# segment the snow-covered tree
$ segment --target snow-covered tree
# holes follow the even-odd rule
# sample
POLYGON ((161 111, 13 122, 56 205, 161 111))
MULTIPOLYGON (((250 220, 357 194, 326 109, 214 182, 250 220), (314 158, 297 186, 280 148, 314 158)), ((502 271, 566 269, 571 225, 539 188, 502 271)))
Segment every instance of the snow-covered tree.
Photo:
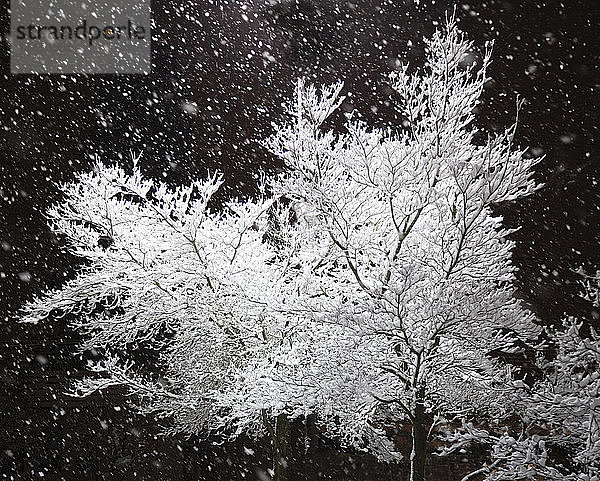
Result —
POLYGON ((359 121, 349 121, 341 134, 323 129, 323 124, 340 103, 341 83, 318 91, 299 82, 291 109, 291 121, 277 129, 268 146, 285 160, 290 170, 268 184, 274 197, 226 204, 223 212, 212 212, 207 205, 221 182, 215 177, 174 189, 142 176, 135 160, 132 174, 103 164, 64 187, 64 200, 47 214, 55 231, 64 235, 84 264, 73 280, 26 305, 24 317, 30 321, 69 315, 86 340, 84 347, 103 348, 104 360, 94 368, 100 373, 79 385, 82 394, 114 384, 126 385, 143 410, 171 418, 170 431, 235 434, 266 429, 274 438, 276 476, 283 479, 285 449, 275 425, 285 433, 287 419, 315 413, 324 427, 346 444, 392 459, 399 458, 385 431, 387 422, 408 421, 412 426, 411 481, 424 479, 428 437, 436 426, 430 419, 476 411, 493 415, 502 408, 501 388, 510 378, 508 370, 486 353, 536 331, 531 317, 512 296, 511 241, 491 206, 530 194, 537 188, 530 175, 534 161, 512 147, 514 128, 477 144, 473 110, 482 91, 490 52, 485 53, 481 67, 467 61, 472 47, 452 23, 428 41, 426 68, 414 73, 403 67, 391 77, 405 120, 396 130, 370 129, 359 121), (149 366, 138 364, 138 352, 152 353, 149 366))
POLYGON ((24 307, 24 321, 35 322, 50 317, 56 320, 68 315, 78 331, 84 335, 83 348, 102 349, 103 359, 91 369, 98 372, 77 386, 77 392, 82 395, 117 384, 126 386, 142 411, 171 419, 166 431, 232 436, 243 432, 256 433, 267 429, 274 434, 273 420, 278 414, 268 399, 261 405, 249 396, 250 385, 266 376, 274 363, 274 355, 287 336, 283 318, 266 314, 266 297, 275 294, 277 269, 272 244, 264 241, 270 234, 272 220, 277 213, 272 201, 262 198, 256 201, 228 202, 221 213, 209 210, 209 201, 222 182, 216 175, 173 190, 160 182, 143 177, 134 158, 133 173, 128 173, 122 168, 98 164, 93 172, 80 174, 75 181, 63 187, 64 198, 47 213, 53 230, 65 238, 72 252, 84 261, 77 275, 58 289, 44 294, 24 307))
POLYGON ((536 336, 532 317, 512 296, 515 267, 511 263, 512 242, 491 206, 530 195, 536 188, 531 168, 538 161, 513 148, 515 126, 482 142, 474 141, 483 137, 474 123, 474 111, 484 86, 491 51, 486 50, 481 66, 472 62, 472 46, 451 22, 427 41, 425 68, 412 72, 404 66, 390 77, 405 121, 395 129, 370 128, 358 120, 349 120, 340 134, 324 128, 324 122, 340 104, 341 83, 318 90, 299 81, 290 108, 290 118, 269 141, 270 149, 285 161, 289 169, 271 186, 275 192, 291 201, 299 226, 287 240, 285 283, 294 286, 293 302, 281 308, 298 320, 291 349, 279 372, 288 392, 285 397, 291 417, 309 410, 318 414, 320 421, 346 444, 374 451, 387 459, 399 456, 385 435, 386 421, 408 421, 412 426, 411 481, 424 480, 428 440, 434 427, 430 419, 462 413, 493 414, 501 408, 501 391, 496 388, 509 381, 508 369, 488 356, 489 351, 506 345, 515 339, 536 336))
MULTIPOLYGON (((488 444, 491 449, 491 463, 479 470, 477 474, 486 474, 485 481, 501 481, 533 479, 541 479, 557 481, 597 481, 600 477, 600 337, 593 328, 583 330, 582 323, 573 318, 567 318, 561 330, 549 330, 547 340, 539 347, 538 366, 543 377, 532 386, 516 381, 511 409, 507 410, 507 419, 494 429, 478 430, 469 426, 451 436, 458 446, 474 442, 488 444)), ((587 282, 586 297, 600 307, 597 281, 587 282)))

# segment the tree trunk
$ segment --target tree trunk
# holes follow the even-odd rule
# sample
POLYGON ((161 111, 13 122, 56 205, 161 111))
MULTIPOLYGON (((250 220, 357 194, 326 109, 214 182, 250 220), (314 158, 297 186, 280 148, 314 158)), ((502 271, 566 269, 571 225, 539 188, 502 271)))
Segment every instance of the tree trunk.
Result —
POLYGON ((289 420, 287 418, 285 414, 281 414, 276 417, 275 434, 275 438, 273 444, 274 463, 273 468, 274 472, 273 481, 288 481, 289 440, 290 434, 289 420))
POLYGON ((304 474, 307 481, 315 481, 319 478, 318 473, 317 455, 319 448, 319 442, 318 429, 316 425, 316 416, 312 414, 305 416, 305 441, 304 464, 304 474))
POLYGON ((288 481, 289 477, 288 472, 289 441, 290 433, 289 421, 284 414, 278 415, 275 421, 275 425, 273 425, 267 414, 266 410, 262 410, 262 415, 263 423, 271 437, 273 453, 273 476, 272 481, 288 481))
POLYGON ((411 464, 410 477, 410 481, 425 481, 425 470, 427 455, 427 431, 425 425, 425 413, 422 392, 420 392, 415 406, 414 419, 412 426, 412 450, 410 458, 411 464))

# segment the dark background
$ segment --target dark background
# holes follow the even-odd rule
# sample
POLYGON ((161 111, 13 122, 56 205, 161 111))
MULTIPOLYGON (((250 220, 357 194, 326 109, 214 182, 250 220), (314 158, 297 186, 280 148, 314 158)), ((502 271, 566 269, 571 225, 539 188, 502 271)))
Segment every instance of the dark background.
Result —
MULTIPOLYGON (((59 184, 72 178, 75 171, 89 169, 96 156, 105 162, 128 162, 129 150, 143 151, 142 165, 147 174, 181 184, 218 168, 228 179, 222 197, 251 194, 258 172, 282 167, 259 146, 283 111, 281 103, 291 96, 294 79, 302 75, 320 83, 343 79, 348 97, 341 110, 355 110, 372 125, 392 123, 397 119, 385 80, 397 58, 418 63, 422 58, 422 37, 430 34, 454 3, 357 0, 350 2, 316 1, 193 2, 154 0, 153 73, 147 76, 10 76, 8 43, 9 11, 5 0, 0 10, 3 39, 0 52, 0 479, 131 480, 212 480, 257 479, 256 471, 268 467, 268 445, 248 439, 220 447, 210 440, 159 437, 156 421, 136 416, 118 391, 78 401, 63 395, 71 382, 83 375, 89 354, 76 356, 77 338, 61 320, 32 326, 17 324, 14 313, 24 301, 44 289, 59 285, 78 266, 46 228, 42 211, 59 197, 59 184)), ((529 199, 500 208, 508 226, 522 226, 515 235, 519 294, 544 323, 557 323, 567 313, 595 324, 600 314, 579 297, 581 269, 591 275, 599 268, 600 182, 598 138, 600 99, 600 3, 596 0, 535 1, 493 0, 457 3, 459 23, 479 47, 492 38, 495 42, 493 63, 478 117, 480 125, 493 132, 513 122, 517 94, 526 99, 516 141, 535 155, 546 154, 536 176, 547 186, 529 199)), ((341 453, 323 439, 318 449, 296 463, 297 479, 321 473, 321 479, 405 479, 406 466, 380 466, 367 457, 341 453)), ((436 468, 437 479, 454 479, 461 469, 446 461, 436 468)))

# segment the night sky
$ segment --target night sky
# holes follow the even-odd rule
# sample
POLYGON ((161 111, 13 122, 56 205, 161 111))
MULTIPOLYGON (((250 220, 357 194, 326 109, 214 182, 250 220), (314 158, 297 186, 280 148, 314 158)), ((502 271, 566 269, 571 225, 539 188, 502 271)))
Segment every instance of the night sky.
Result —
MULTIPOLYGON (((76 354, 78 339, 62 320, 33 326, 16 323, 16 311, 28 298, 71 277, 79 262, 64 252, 64 243, 49 232, 42 214, 49 204, 60 200, 60 183, 73 178, 73 172, 89 169, 97 159, 127 165, 130 151, 142 152, 142 171, 177 185, 205 175, 207 171, 221 170, 227 180, 220 198, 251 195, 259 173, 283 168, 261 146, 291 95, 295 78, 302 75, 320 84, 343 79, 347 98, 332 123, 339 124, 345 112, 354 110, 371 125, 393 125, 398 119, 386 77, 399 60, 418 64, 423 56, 423 36, 429 36, 455 3, 404 0, 335 2, 331 0, 196 2, 154 0, 153 69, 152 75, 39 75, 11 76, 8 41, 9 13, 7 1, 0 10, 3 39, 0 54, 0 479, 131 480, 220 480, 257 479, 255 470, 269 467, 266 443, 243 439, 229 446, 218 446, 211 440, 158 437, 157 421, 136 416, 118 390, 79 401, 64 395, 71 382, 84 376, 86 363, 95 353, 76 354)), ((460 26, 479 47, 494 39, 493 62, 482 105, 477 112, 479 125, 490 131, 501 131, 515 119, 517 95, 525 100, 515 141, 534 155, 545 155, 536 177, 547 186, 526 200, 498 207, 508 226, 521 228, 512 237, 517 243, 514 258, 518 268, 518 294, 539 317, 540 323, 557 324, 566 315, 576 315, 591 325, 600 325, 600 314, 580 298, 579 279, 600 269, 600 148, 600 1, 495 0, 455 4, 460 26)), ((322 479, 340 479, 345 469, 357 480, 390 479, 400 468, 377 466, 370 458, 341 455, 324 439, 312 462, 297 461, 297 480, 322 470, 322 479)))

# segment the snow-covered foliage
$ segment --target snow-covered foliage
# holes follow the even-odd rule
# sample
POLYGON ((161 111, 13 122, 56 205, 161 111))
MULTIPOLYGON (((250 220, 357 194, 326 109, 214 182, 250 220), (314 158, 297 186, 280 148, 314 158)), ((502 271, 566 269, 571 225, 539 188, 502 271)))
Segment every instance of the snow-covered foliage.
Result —
POLYGON ((550 361, 542 362, 541 366, 547 374, 543 381, 536 385, 532 394, 527 393, 525 398, 532 401, 527 410, 528 418, 549 430, 549 435, 545 436, 547 444, 552 444, 566 451, 567 461, 567 472, 574 471, 570 476, 558 477, 555 479, 576 479, 590 481, 599 479, 600 471, 600 336, 592 329, 588 335, 582 335, 582 325, 572 318, 565 322, 564 331, 556 332, 552 338, 557 348, 556 357, 550 361))
MULTIPOLYGON (((559 481, 597 481, 600 477, 600 337, 593 328, 584 330, 581 323, 573 318, 567 318, 561 330, 549 331, 548 341, 541 345, 538 360, 538 366, 543 374, 542 378, 531 387, 521 382, 516 382, 513 397, 512 409, 508 410, 509 418, 499 423, 505 427, 494 431, 505 431, 500 435, 495 435, 488 431, 475 429, 468 425, 451 437, 455 449, 471 442, 485 443, 490 446, 492 459, 490 465, 480 470, 488 481, 502 481, 528 479, 543 479, 559 481)), ((588 282, 586 296, 598 305, 598 284, 588 282)))
POLYGON ((426 67, 411 74, 407 66, 390 76, 405 122, 395 130, 373 129, 356 120, 349 120, 339 135, 322 125, 340 103, 341 83, 320 90, 299 81, 291 107, 289 120, 268 143, 272 151, 282 157, 289 169, 274 183, 273 190, 291 201, 303 233, 293 239, 287 275, 294 279, 298 294, 288 312, 306 318, 305 325, 297 331, 289 377, 297 379, 296 396, 289 399, 300 411, 309 408, 348 445, 369 447, 385 457, 398 455, 384 437, 384 420, 411 421, 414 437, 427 438, 427 417, 434 413, 494 412, 499 409, 500 395, 496 387, 508 380, 508 372, 486 354, 515 338, 536 336, 532 316, 512 297, 514 269, 511 263, 512 243, 506 238, 509 233, 491 210, 492 205, 530 195, 536 188, 531 169, 537 160, 527 158, 511 144, 515 127, 478 145, 475 141, 474 111, 483 88, 491 53, 486 49, 481 66, 465 60, 473 47, 452 23, 428 40, 426 67))
MULTIPOLYGON (((98 164, 93 172, 80 174, 76 182, 64 186, 64 200, 49 211, 48 216, 55 231, 65 236, 73 252, 85 260, 85 265, 76 277, 57 290, 46 294, 25 307, 25 321, 37 321, 52 315, 56 318, 73 313, 74 324, 85 336, 85 347, 104 349, 107 358, 93 369, 104 372, 102 376, 88 379, 77 387, 81 395, 114 384, 126 384, 145 410, 173 418, 171 430, 207 433, 225 428, 240 428, 232 418, 230 404, 245 389, 244 372, 260 377, 260 366, 269 366, 275 346, 286 336, 273 319, 264 315, 265 304, 261 301, 274 274, 271 264, 273 250, 263 240, 269 229, 268 211, 272 209, 272 201, 266 200, 227 203, 223 213, 210 212, 208 203, 222 181, 216 176, 175 189, 142 176, 135 160, 131 175, 120 168, 98 164), (158 361, 151 368, 152 376, 135 364, 131 352, 156 353, 158 361)), ((250 430, 260 425, 261 405, 240 421, 250 430)))

